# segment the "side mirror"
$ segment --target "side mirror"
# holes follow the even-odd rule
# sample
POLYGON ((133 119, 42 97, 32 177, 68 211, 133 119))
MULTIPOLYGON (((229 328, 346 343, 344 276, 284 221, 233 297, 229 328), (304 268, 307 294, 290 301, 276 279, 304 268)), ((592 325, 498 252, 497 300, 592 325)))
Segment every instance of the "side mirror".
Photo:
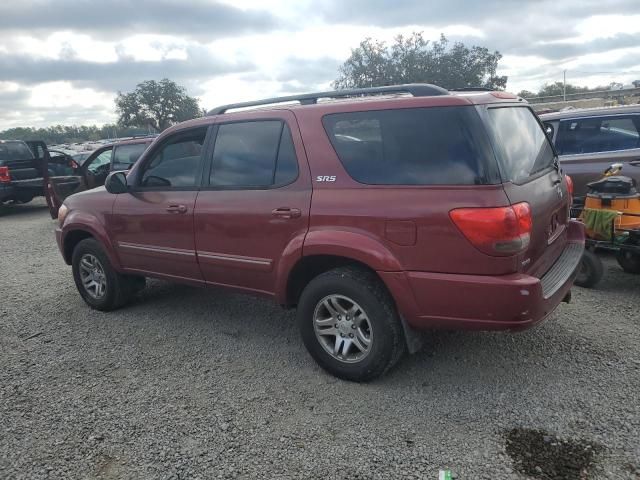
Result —
POLYGON ((124 193, 128 192, 127 180, 126 173, 122 171, 117 171, 109 174, 105 181, 105 187, 108 192, 113 194, 117 194, 124 193))

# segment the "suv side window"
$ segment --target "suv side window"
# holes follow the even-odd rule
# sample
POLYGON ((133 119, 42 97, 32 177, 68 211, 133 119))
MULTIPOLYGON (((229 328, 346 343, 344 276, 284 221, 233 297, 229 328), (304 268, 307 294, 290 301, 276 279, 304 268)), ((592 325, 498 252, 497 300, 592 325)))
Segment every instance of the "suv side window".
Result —
POLYGON ((291 133, 285 122, 278 120, 264 120, 223 124, 219 126, 214 148, 212 165, 210 177, 210 185, 224 187, 262 187, 283 186, 294 181, 298 175, 298 165, 291 133))
POLYGON ((117 146, 115 147, 113 159, 113 171, 122 170, 127 170, 131 168, 146 149, 148 145, 147 143, 140 143, 138 144, 129 144, 117 146))
POLYGON ((556 141, 556 148, 559 154, 563 155, 595 153, 640 148, 640 136, 638 128, 639 118, 632 116, 605 116, 601 117, 592 117, 561 120, 559 126, 556 141))
POLYGON ((447 107, 415 108, 330 114, 323 117, 323 125, 342 165, 353 179, 361 183, 379 185, 442 185, 461 184, 468 185, 497 183, 499 179, 495 162, 485 128, 476 110, 472 107, 447 107))
POLYGON ((199 185, 199 174, 203 147, 207 131, 206 127, 177 133, 165 140, 155 152, 149 162, 143 167, 139 186, 151 188, 192 187, 199 185))

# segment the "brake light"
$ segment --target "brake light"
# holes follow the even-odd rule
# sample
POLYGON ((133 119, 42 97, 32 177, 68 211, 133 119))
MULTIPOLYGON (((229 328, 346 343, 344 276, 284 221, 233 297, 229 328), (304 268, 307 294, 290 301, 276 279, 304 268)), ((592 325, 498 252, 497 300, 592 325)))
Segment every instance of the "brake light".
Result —
POLYGON ((565 175, 565 177, 567 185, 567 189, 570 196, 573 197, 574 191, 574 184, 572 179, 569 175, 565 175))
POLYGON ((0 169, 0 183, 7 183, 11 182, 11 177, 9 172, 9 168, 6 166, 1 166, 0 169))
POLYGON ((532 219, 530 206, 525 201, 508 207, 486 208, 467 208, 455 209, 450 212, 450 218, 467 239, 477 248, 487 254, 497 256, 507 256, 516 254, 526 250, 529 244, 532 228, 532 219))

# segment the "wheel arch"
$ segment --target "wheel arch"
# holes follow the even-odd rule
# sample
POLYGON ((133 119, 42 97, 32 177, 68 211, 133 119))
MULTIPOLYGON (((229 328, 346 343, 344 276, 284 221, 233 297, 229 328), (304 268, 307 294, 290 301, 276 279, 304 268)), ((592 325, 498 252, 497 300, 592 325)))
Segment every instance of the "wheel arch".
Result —
POLYGON ((384 286, 384 282, 380 277, 375 270, 368 265, 356 259, 344 256, 324 254, 302 256, 295 264, 288 274, 285 291, 281 303, 288 307, 292 307, 296 306, 304 288, 315 278, 321 274, 339 267, 346 267, 350 266, 368 271, 377 277, 384 286))
POLYGON ((400 272, 402 268, 399 261, 385 245, 368 234, 359 231, 325 227, 321 229, 310 230, 303 239, 299 239, 294 248, 296 255, 286 255, 287 261, 281 263, 281 269, 277 277, 276 297, 278 302, 286 306, 296 305, 300 292, 312 278, 324 272, 341 266, 354 265, 368 270, 375 274, 383 284, 386 284, 377 272, 400 272))
POLYGON ((112 245, 107 236, 103 233, 98 232, 91 228, 85 225, 77 226, 70 225, 65 229, 62 242, 63 246, 63 256, 66 263, 71 266, 72 260, 73 252, 77 245, 83 240, 89 238, 95 239, 103 248, 112 266, 118 271, 121 269, 119 260, 112 247, 112 245))

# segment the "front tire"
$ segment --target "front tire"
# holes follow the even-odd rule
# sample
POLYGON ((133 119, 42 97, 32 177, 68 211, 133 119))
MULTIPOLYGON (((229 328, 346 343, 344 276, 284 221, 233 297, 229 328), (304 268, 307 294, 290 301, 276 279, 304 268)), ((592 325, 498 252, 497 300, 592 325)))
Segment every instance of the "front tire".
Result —
POLYGON ((130 297, 132 292, 129 279, 124 275, 120 274, 114 270, 102 246, 92 237, 79 242, 73 251, 72 260, 72 268, 75 284, 82 298, 91 308, 102 311, 110 311, 118 308, 125 304, 130 297))
POLYGON ((393 301, 382 283, 374 274, 363 269, 352 267, 342 267, 324 273, 313 279, 304 290, 298 303, 297 320, 303 341, 310 354, 321 367, 338 378, 359 382, 368 381, 383 375, 400 359, 406 348, 402 327, 393 301))

